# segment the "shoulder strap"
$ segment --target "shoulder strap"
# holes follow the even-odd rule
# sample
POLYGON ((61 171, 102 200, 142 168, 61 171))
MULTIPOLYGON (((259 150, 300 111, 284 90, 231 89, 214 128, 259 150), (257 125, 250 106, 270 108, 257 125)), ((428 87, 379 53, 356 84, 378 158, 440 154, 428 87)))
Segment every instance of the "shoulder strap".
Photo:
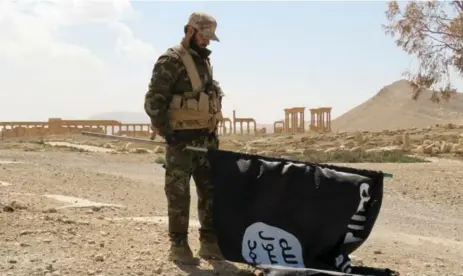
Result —
POLYGON ((203 85, 199 74, 195 63, 190 53, 183 47, 184 46, 180 44, 173 47, 172 48, 173 51, 177 53, 182 60, 183 63, 185 67, 194 91, 198 91, 198 90, 202 89, 203 85))
POLYGON ((205 61, 209 75, 209 76, 213 81, 213 76, 212 65, 211 67, 209 59, 206 59, 205 61))

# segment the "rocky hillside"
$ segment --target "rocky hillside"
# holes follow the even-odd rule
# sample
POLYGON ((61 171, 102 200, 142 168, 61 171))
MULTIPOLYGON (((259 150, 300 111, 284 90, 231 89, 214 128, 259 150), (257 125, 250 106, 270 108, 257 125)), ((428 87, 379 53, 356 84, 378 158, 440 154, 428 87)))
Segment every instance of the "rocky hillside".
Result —
POLYGON ((452 123, 459 124, 463 124, 463 95, 459 93, 453 97, 447 102, 443 101, 437 104, 432 103, 429 99, 433 93, 426 91, 416 101, 411 99, 412 88, 407 80, 399 80, 383 88, 373 97, 335 119, 332 123, 332 127, 334 131, 379 131, 387 129, 392 130, 410 128, 424 128, 430 125, 452 123))

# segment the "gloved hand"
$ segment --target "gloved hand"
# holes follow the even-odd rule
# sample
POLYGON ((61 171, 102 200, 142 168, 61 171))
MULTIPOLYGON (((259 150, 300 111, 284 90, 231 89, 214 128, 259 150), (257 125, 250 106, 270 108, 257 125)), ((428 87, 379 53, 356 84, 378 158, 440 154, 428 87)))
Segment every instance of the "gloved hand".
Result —
POLYGON ((177 151, 178 150, 182 150, 187 146, 184 140, 183 142, 181 138, 180 140, 176 132, 173 133, 168 135, 166 135, 165 140, 168 146, 175 147, 177 151))
POLYGON ((173 134, 168 134, 170 135, 166 135, 164 138, 166 142, 168 145, 172 145, 175 139, 173 134))
POLYGON ((220 143, 217 132, 212 132, 209 137, 209 141, 211 142, 211 145, 206 148, 210 149, 215 150, 219 149, 219 141, 220 143))

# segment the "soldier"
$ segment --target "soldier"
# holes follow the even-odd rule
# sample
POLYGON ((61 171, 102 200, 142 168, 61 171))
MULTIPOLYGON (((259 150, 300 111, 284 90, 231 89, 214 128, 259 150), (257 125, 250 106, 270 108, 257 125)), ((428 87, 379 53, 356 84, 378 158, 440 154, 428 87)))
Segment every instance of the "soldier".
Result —
POLYGON ((186 145, 207 148, 218 148, 219 144, 217 130, 218 121, 222 119, 221 108, 222 92, 217 82, 213 80, 209 56, 212 52, 207 48, 210 40, 219 41, 215 33, 217 25, 216 20, 211 16, 205 13, 194 12, 190 16, 188 22, 184 29, 185 36, 179 45, 170 48, 160 56, 154 66, 148 92, 146 94, 144 107, 159 135, 165 139, 167 144, 165 171, 165 191, 168 203, 169 233, 171 244, 169 255, 169 260, 185 264, 198 265, 199 259, 194 257, 188 243, 187 235, 189 226, 190 190, 189 183, 192 175, 196 185, 198 200, 198 212, 200 224, 199 234, 200 242, 199 256, 206 259, 222 259, 222 255, 218 246, 212 222, 213 187, 210 180, 209 164, 203 153, 184 149, 186 145))

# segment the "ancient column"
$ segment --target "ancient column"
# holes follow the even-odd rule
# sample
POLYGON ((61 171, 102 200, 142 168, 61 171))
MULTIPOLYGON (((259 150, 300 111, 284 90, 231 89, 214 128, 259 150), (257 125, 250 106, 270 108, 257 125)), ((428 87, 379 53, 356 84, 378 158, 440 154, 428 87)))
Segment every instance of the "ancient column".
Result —
POLYGON ((233 131, 232 129, 234 135, 235 133, 236 135, 236 113, 234 109, 233 111, 233 131))
POLYGON ((289 132, 289 115, 287 111, 285 109, 285 118, 284 131, 282 132, 289 132))

